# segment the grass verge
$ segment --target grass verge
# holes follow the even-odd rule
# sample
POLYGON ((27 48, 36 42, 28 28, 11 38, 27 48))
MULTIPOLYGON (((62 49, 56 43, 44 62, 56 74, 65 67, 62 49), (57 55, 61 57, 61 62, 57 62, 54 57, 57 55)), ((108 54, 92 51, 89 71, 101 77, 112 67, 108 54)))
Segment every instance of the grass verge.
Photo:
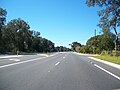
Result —
POLYGON ((119 57, 106 55, 103 55, 99 56, 94 56, 92 57, 96 58, 106 61, 111 62, 117 64, 119 64, 120 66, 120 55, 119 57))

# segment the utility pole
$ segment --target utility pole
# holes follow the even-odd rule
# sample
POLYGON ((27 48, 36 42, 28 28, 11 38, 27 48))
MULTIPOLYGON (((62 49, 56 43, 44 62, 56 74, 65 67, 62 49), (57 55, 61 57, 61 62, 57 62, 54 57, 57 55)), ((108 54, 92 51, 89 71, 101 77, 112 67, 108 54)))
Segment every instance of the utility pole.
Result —
POLYGON ((96 51, 95 53, 96 48, 95 50, 96 42, 96 28, 94 31, 94 36, 95 38, 93 48, 93 52, 95 55, 96 51))
POLYGON ((94 32, 95 34, 96 37, 96 28, 94 32))

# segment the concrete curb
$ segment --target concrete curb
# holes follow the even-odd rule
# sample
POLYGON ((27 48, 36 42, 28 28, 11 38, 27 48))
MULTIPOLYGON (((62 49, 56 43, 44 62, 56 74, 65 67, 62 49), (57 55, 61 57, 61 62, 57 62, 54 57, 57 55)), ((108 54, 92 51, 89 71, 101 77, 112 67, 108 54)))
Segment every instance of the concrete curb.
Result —
POLYGON ((72 52, 79 55, 90 56, 100 56, 97 54, 85 54, 74 52, 72 52))
POLYGON ((47 57, 50 55, 44 54, 36 54, 39 55, 47 57))
POLYGON ((46 56, 44 57, 54 56, 58 54, 59 53, 55 53, 50 55, 44 54, 37 54, 39 55, 46 56))
POLYGON ((89 58, 96 61, 106 64, 115 68, 120 69, 120 65, 106 61, 92 57, 87 57, 89 58))

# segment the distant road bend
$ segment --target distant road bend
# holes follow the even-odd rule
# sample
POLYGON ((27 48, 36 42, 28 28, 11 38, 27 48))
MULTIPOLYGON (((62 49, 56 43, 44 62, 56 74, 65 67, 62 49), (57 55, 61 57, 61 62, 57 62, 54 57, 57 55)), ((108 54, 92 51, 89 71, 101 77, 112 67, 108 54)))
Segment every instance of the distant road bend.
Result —
POLYGON ((107 65, 93 60, 87 57, 89 57, 90 56, 80 55, 76 54, 72 52, 65 52, 63 53, 59 53, 52 56, 47 57, 39 55, 27 55, 20 57, 0 58, 0 90, 120 90, 120 70, 107 65))

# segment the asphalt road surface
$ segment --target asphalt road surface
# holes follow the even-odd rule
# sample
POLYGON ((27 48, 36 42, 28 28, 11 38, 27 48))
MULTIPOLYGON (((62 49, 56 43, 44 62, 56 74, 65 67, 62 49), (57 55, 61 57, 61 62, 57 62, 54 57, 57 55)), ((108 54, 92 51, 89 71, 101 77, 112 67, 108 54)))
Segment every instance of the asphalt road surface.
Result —
POLYGON ((4 59, 0 59, 0 90, 120 90, 120 70, 109 66, 105 64, 98 62, 88 58, 90 56, 78 55, 76 54, 71 52, 67 52, 65 53, 59 53, 53 56, 48 57, 37 55, 26 55, 21 57, 17 57, 4 59))

